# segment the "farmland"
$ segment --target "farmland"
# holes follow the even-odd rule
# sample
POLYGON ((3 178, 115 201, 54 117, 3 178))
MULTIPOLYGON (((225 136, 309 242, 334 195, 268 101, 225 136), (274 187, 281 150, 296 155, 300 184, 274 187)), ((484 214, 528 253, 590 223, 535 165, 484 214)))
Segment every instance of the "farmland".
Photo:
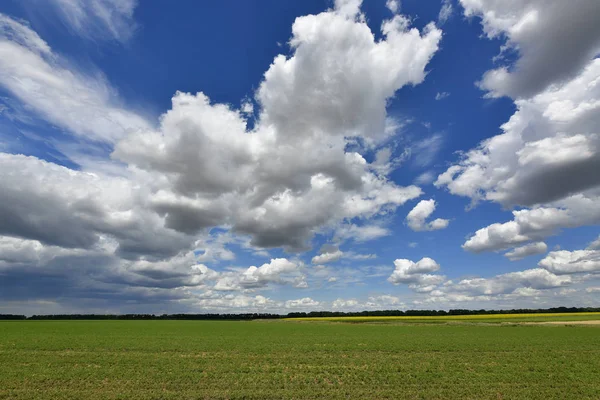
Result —
POLYGON ((384 321, 380 317, 358 321, 186 321, 25 321, 0 323, 0 399, 188 399, 333 398, 356 399, 374 398, 427 399, 456 398, 489 399, 600 399, 600 326, 568 325, 568 321, 599 319, 598 314, 562 316, 467 316, 435 319, 425 318, 384 321), (565 326, 522 323, 539 319, 565 321, 565 326))
POLYGON ((341 317, 317 317, 295 318, 292 320, 299 321, 363 323, 375 323, 379 322, 392 323, 448 323, 455 322, 463 324, 468 323, 501 323, 546 322, 562 322, 585 321, 600 321, 600 313, 596 312, 580 312, 578 313, 555 313, 551 314, 545 313, 515 314, 483 314, 461 315, 429 316, 389 316, 371 317, 353 316, 349 317, 345 316, 341 317))

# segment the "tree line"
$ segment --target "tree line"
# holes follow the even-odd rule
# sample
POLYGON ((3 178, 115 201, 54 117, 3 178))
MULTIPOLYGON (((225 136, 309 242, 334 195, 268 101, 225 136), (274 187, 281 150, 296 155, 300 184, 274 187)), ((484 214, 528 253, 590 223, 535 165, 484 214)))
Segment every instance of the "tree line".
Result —
POLYGON ((482 315, 507 314, 554 313, 600 312, 600 308, 586 307, 557 307, 545 309, 527 309, 493 310, 482 309, 478 310, 461 309, 441 310, 386 310, 351 312, 325 311, 299 312, 293 312, 286 314, 254 313, 226 314, 207 313, 203 314, 163 314, 159 315, 149 314, 61 314, 35 315, 28 317, 24 315, 8 314, 0 314, 0 320, 244 320, 269 319, 320 317, 341 317, 394 316, 434 316, 457 315, 482 315))

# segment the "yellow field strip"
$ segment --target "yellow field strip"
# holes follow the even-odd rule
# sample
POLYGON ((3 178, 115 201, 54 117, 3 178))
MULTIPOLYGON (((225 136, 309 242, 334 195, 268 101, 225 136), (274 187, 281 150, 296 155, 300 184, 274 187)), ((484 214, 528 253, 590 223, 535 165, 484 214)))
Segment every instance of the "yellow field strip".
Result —
POLYGON ((565 317, 588 316, 600 318, 600 312, 583 312, 579 313, 542 313, 520 314, 493 314, 471 315, 456 315, 434 316, 359 316, 337 317, 312 317, 290 318, 285 318, 286 320, 307 321, 345 321, 368 320, 467 320, 490 319, 513 319, 539 317, 565 317))

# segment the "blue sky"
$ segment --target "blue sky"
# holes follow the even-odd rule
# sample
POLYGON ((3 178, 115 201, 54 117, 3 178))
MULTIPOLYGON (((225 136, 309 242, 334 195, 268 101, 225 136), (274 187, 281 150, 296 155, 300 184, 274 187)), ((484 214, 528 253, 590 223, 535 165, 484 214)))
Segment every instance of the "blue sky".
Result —
POLYGON ((500 2, 494 1, 361 1, 161 2, 55 0, 43 2, 3 2, 0 11, 0 313, 109 312, 280 312, 320 310, 494 308, 597 306, 600 289, 600 141, 597 129, 600 104, 600 7, 596 1, 580 0, 567 9, 561 1, 500 2))

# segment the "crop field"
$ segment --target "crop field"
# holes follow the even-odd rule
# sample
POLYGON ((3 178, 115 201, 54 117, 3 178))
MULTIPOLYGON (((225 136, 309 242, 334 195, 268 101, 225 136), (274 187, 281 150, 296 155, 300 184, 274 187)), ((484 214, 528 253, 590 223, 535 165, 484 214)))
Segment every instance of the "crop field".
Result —
POLYGON ((375 323, 379 322, 392 323, 449 323, 453 322, 462 323, 512 323, 535 322, 553 322, 600 321, 600 313, 594 312, 582 312, 580 313, 558 313, 504 314, 461 315, 431 316, 385 316, 349 317, 345 316, 341 317, 315 317, 295 318, 290 320, 299 321, 344 322, 353 323, 375 323))
MULTIPOLYGON (((600 325, 557 325, 522 323, 488 323, 482 318, 475 323, 471 317, 453 318, 445 323, 421 323, 422 319, 371 323, 284 320, 266 321, 0 321, 0 399, 308 399, 319 398, 366 399, 600 399, 600 325)), ((598 319, 597 315, 571 315, 577 319, 598 319)), ((545 315, 546 320, 569 318, 545 315)), ((514 318, 523 322, 536 316, 514 318)))

